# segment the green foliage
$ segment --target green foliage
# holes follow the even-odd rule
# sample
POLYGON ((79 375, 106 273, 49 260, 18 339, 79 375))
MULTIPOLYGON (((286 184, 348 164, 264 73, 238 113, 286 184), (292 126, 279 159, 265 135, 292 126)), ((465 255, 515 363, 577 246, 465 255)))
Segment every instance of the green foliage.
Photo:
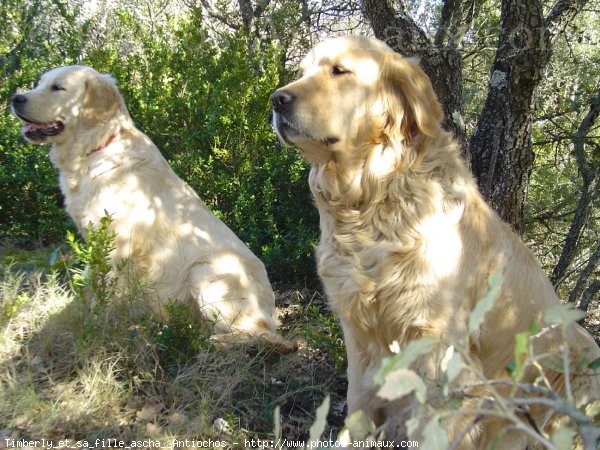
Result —
MULTIPOLYGON (((446 421, 470 411, 476 421, 485 420, 486 416, 505 419, 507 429, 513 426, 539 441, 547 448, 570 449, 576 435, 583 441, 586 449, 595 447, 600 430, 593 425, 593 417, 597 412, 597 403, 587 405, 585 416, 575 404, 570 381, 565 381, 565 393, 555 391, 549 382, 543 367, 565 374, 566 380, 574 372, 585 377, 585 371, 595 366, 596 360, 586 367, 570 358, 567 329, 575 321, 581 318, 581 312, 573 309, 571 305, 558 305, 545 312, 544 319, 547 326, 541 330, 533 323, 528 331, 516 334, 514 347, 515 361, 511 373, 512 379, 488 380, 482 370, 479 363, 472 358, 468 336, 477 331, 482 324, 486 312, 492 308, 502 282, 502 277, 492 274, 488 280, 489 290, 470 314, 468 334, 460 342, 450 343, 441 338, 424 337, 410 342, 394 356, 384 359, 373 381, 380 386, 377 396, 390 402, 408 396, 414 399, 408 406, 410 419, 405 421, 406 431, 411 439, 418 438, 424 447, 441 450, 453 448, 446 433, 446 421), (524 423, 516 411, 537 403, 569 418, 569 423, 551 436, 549 440, 534 427, 524 423), (534 351, 534 334, 555 333, 557 326, 564 341, 556 355, 538 354, 534 351), (441 379, 432 380, 425 374, 417 373, 415 364, 420 358, 441 355, 445 347, 446 351, 439 364, 440 373, 446 375, 441 379), (535 381, 530 384, 523 382, 525 371, 535 372, 535 381)), ((367 436, 376 439, 378 431, 358 412, 348 418, 340 436, 349 442, 367 436)), ((389 419, 392 426, 398 426, 393 416, 389 419)), ((503 442, 500 434, 495 445, 503 442)))
POLYGON ((306 310, 306 315, 311 319, 304 327, 303 332, 304 336, 312 347, 320 349, 326 349, 328 353, 333 360, 336 373, 344 373, 347 367, 346 350, 344 344, 342 328, 337 318, 330 313, 326 314, 317 305, 310 305, 306 310))
MULTIPOLYGON (((82 32, 88 23, 70 26, 71 35, 59 33, 58 38, 75 39, 66 47, 74 51, 56 59, 49 53, 46 59, 31 59, 26 51, 20 52, 20 69, 11 74, 10 82, 0 86, 0 99, 6 105, 17 88, 25 88, 43 72, 53 66, 76 60, 116 77, 134 121, 153 140, 176 171, 266 264, 271 280, 289 284, 300 282, 314 286, 317 280, 312 248, 317 239, 318 219, 307 184, 308 167, 294 150, 281 148, 268 122, 270 109, 269 96, 290 75, 281 66, 282 50, 265 42, 260 51, 252 51, 251 38, 243 32, 213 36, 198 22, 202 21, 199 10, 193 9, 176 19, 167 20, 151 29, 124 7, 113 17, 106 45, 96 46, 84 39, 82 32)), ((7 193, 0 201, 0 235, 48 244, 58 242, 71 223, 62 210, 56 175, 47 158, 47 147, 27 145, 19 135, 19 121, 10 115, 1 115, 0 120, 0 189, 7 193)), ((57 11, 62 23, 67 23, 77 11, 57 11)))
POLYGON ((2 326, 9 320, 16 315, 17 312, 21 310, 22 307, 31 301, 29 293, 25 291, 14 290, 14 286, 22 285, 24 276, 22 273, 12 277, 8 277, 8 280, 2 280, 0 283, 0 291, 4 294, 0 303, 0 326, 2 326))
POLYGON ((71 278, 71 285, 75 294, 85 298, 85 291, 89 289, 94 298, 94 303, 99 307, 105 307, 114 294, 117 281, 116 274, 112 274, 111 254, 115 247, 116 233, 109 229, 112 222, 111 216, 107 214, 99 220, 101 221, 96 228, 90 223, 86 230, 86 241, 82 242, 70 231, 67 235, 67 240, 76 258, 75 264, 70 268, 71 278))
POLYGON ((207 324, 199 325, 197 318, 192 312, 189 305, 178 301, 172 301, 165 306, 167 320, 163 322, 156 322, 152 327, 151 333, 152 339, 155 343, 163 364, 169 372, 177 373, 180 365, 201 352, 211 347, 209 337, 213 328, 207 324))
POLYGON ((478 301, 469 317, 468 328, 469 333, 473 333, 476 332, 484 321, 486 313, 490 311, 494 305, 494 302, 499 294, 503 281, 503 276, 494 273, 490 275, 488 282, 488 290, 485 296, 478 301))
POLYGON ((45 244, 56 242, 64 237, 65 231, 70 225, 67 217, 60 205, 61 199, 56 175, 47 157, 48 146, 37 146, 26 144, 19 134, 20 121, 8 113, 10 99, 16 90, 29 87, 45 71, 55 66, 73 63, 79 51, 84 25, 75 26, 74 16, 77 12, 67 10, 61 3, 44 0, 29 1, 19 0, 10 0, 0 5, 0 17, 4 31, 0 35, 0 121, 0 190, 3 194, 0 198, 0 238, 10 238, 26 244, 33 242, 45 244), (45 19, 54 24, 51 32, 47 31, 45 19))

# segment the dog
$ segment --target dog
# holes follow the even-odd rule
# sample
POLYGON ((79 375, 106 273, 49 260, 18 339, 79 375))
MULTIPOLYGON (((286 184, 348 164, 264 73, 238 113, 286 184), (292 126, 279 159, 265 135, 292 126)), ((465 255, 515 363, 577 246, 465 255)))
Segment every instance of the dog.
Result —
MULTIPOLYGON (((311 165, 309 184, 320 215, 321 240, 316 250, 317 268, 330 304, 341 321, 348 358, 348 415, 360 409, 377 425, 389 423, 411 400, 406 398, 396 404, 377 397, 373 377, 395 346, 401 349, 415 339, 430 336, 451 344, 467 344, 469 355, 488 380, 507 379, 506 368, 514 358, 515 334, 528 330, 533 320, 543 326, 543 313, 560 302, 536 259, 509 226, 485 203, 452 135, 441 128, 443 113, 430 81, 414 59, 401 56, 381 41, 368 37, 350 36, 328 39, 316 45, 301 61, 297 79, 272 93, 272 125, 281 142, 298 148, 311 165), (479 330, 469 334, 468 319, 478 300, 486 295, 490 274, 503 276, 500 292, 479 330)), ((498 435, 504 438, 496 449, 516 450, 535 445, 527 434, 508 428, 508 422, 492 418, 481 420, 456 413, 442 422, 451 440, 460 439, 459 449, 487 449, 498 435)), ((592 361, 600 356, 600 351, 594 340, 580 325, 569 324, 567 337, 575 356, 592 361)), ((444 376, 441 364, 446 346, 416 360, 414 371, 440 385, 444 376)), ((557 329, 549 329, 534 341, 537 354, 557 351, 563 339, 557 329)), ((580 377, 577 393, 581 402, 598 395, 598 376, 580 377)), ((541 430, 551 430, 555 423, 546 409, 532 407, 531 418, 541 430)), ((482 382, 463 369, 456 383, 465 386, 482 382)), ((405 423, 411 416, 404 414, 398 423, 397 439, 406 438, 405 423)), ((564 374, 552 372, 553 387, 559 390, 564 383, 564 374)), ((464 400, 464 408, 477 407, 484 393, 477 399, 464 400)), ((535 374, 528 373, 523 382, 533 383, 535 374)))
POLYGON ((277 333, 274 296, 264 265, 230 229, 212 213, 193 190, 178 177, 149 138, 135 127, 114 79, 85 66, 66 66, 44 73, 35 89, 14 95, 12 99, 12 112, 26 123, 21 130, 26 140, 33 143, 51 143, 50 159, 59 172, 60 187, 64 195, 66 209, 84 238, 89 224, 96 228, 107 212, 112 219, 111 228, 116 234, 115 250, 110 254, 114 265, 124 260, 131 261, 139 272, 148 278, 156 291, 158 300, 153 307, 161 315, 163 305, 174 299, 191 302, 205 319, 214 321, 213 341, 222 344, 265 340, 284 352, 296 348, 277 333))

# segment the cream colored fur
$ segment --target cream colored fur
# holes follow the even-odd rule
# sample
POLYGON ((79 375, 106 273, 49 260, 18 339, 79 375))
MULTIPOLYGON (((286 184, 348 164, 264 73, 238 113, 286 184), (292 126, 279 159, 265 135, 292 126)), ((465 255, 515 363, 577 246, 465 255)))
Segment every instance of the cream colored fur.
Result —
MULTIPOLYGON (((428 79, 415 60, 398 55, 378 40, 360 37, 345 37, 323 41, 302 60, 298 79, 273 93, 274 127, 282 141, 297 146, 312 165, 309 182, 320 216, 321 237, 317 252, 318 270, 332 307, 342 322, 348 359, 348 414, 361 409, 380 425, 401 407, 385 403, 375 395, 372 377, 396 340, 403 348, 410 340, 424 336, 439 337, 450 343, 468 342, 474 359, 489 379, 506 378, 506 366, 513 358, 515 333, 527 330, 533 320, 543 326, 543 312, 560 301, 538 262, 518 237, 484 202, 452 136, 440 128, 442 111, 428 79), (468 335, 468 318, 475 305, 486 293, 488 276, 499 272, 504 278, 500 294, 477 334, 468 335)), ((484 449, 502 432, 505 440, 497 449, 524 450, 530 443, 525 435, 510 429, 505 422, 493 419, 481 421, 463 439, 459 449, 484 449)), ((600 356, 600 352, 593 338, 582 328, 573 323, 568 334, 574 356, 584 356, 588 362, 600 356)), ((439 350, 421 359, 414 369, 433 380, 442 381, 439 350)), ((580 401, 598 395, 598 377, 581 377, 575 391, 580 401)), ((535 343, 537 352, 556 351, 561 341, 559 333, 548 332, 535 343)), ((451 440, 467 428, 472 416, 449 418, 445 423, 451 440)), ((543 429, 553 426, 546 410, 532 409, 535 421, 543 429)), ((561 390, 562 374, 553 373, 556 389, 561 390)), ((458 382, 466 384, 476 381, 464 372, 458 382)), ((474 406, 477 401, 466 401, 464 407, 474 406)), ((534 382, 530 375, 524 382, 534 382)))
MULTIPOLYGON (((24 93, 27 101, 17 108, 20 116, 38 123, 63 122, 64 130, 59 134, 42 141, 52 143, 50 158, 59 171, 61 189, 65 197, 66 209, 82 234, 89 224, 97 225, 107 211, 112 217, 112 229, 117 233, 116 248, 112 255, 113 263, 129 258, 152 282, 161 304, 176 299, 192 302, 206 319, 216 320, 214 339, 219 342, 235 342, 258 338, 265 339, 284 351, 293 349, 293 345, 276 333, 274 296, 263 264, 226 225, 211 212, 192 189, 175 174, 152 141, 134 126, 121 96, 112 78, 87 67, 71 66, 55 69, 43 75, 39 84, 34 90, 24 93)), ((155 308, 160 313, 160 303, 155 308)))

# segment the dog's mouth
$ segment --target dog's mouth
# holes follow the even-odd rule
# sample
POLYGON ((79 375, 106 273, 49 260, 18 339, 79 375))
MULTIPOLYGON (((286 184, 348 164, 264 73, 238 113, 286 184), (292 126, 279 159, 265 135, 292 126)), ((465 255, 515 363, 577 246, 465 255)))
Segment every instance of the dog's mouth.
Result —
POLYGON ((15 115, 25 122, 27 123, 21 127, 22 134, 28 139, 34 141, 42 141, 49 137, 59 135, 64 129, 64 124, 59 120, 47 123, 42 123, 34 121, 20 114, 16 111, 14 111, 15 115))
POLYGON ((296 139, 307 139, 325 144, 327 146, 332 145, 338 142, 339 138, 335 137, 317 138, 307 131, 299 127, 279 113, 272 111, 272 126, 276 133, 285 144, 291 146, 297 146, 296 139))

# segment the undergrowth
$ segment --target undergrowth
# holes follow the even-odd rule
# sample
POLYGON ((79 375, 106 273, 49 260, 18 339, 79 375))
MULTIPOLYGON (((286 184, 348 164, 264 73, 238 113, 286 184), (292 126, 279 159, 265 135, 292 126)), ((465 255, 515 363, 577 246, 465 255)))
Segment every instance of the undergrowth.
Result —
MULTIPOLYGON (((11 252, 1 255, 0 304, 0 437, 57 440, 121 439, 127 442, 148 438, 171 446, 174 439, 220 439, 231 448, 243 448, 245 439, 265 439, 273 436, 275 410, 279 407, 283 432, 290 438, 305 439, 316 408, 326 394, 331 392, 341 406, 345 395, 344 380, 335 371, 335 356, 326 353, 334 348, 317 348, 308 338, 298 353, 281 355, 261 346, 234 346, 216 349, 209 340, 211 324, 199 322, 188 305, 173 299, 166 307, 164 317, 153 316, 150 304, 156 300, 151 286, 124 261, 115 271, 107 263, 112 246, 107 220, 97 231, 89 230, 87 243, 71 236, 69 249, 44 253, 53 255, 41 266, 24 266, 28 254, 11 252)), ((325 323, 306 313, 301 294, 288 292, 283 320, 287 337, 302 339, 305 319, 315 321, 310 327, 326 327, 325 323)), ((343 419, 342 406, 329 415, 333 428, 340 426, 343 419)))
MULTIPOLYGON (((174 299, 165 306, 163 316, 157 317, 152 314, 153 288, 124 260, 113 269, 109 263, 114 241, 108 217, 97 230, 88 230, 85 244, 72 235, 69 250, 36 252, 33 259, 40 261, 40 254, 51 255, 48 263, 28 263, 27 254, 3 253, 0 283, 0 438, 5 439, 38 439, 94 442, 103 439, 118 439, 128 443, 151 439, 154 445, 173 446, 174 440, 218 441, 228 448, 248 448, 248 442, 273 441, 277 436, 315 446, 321 436, 333 436, 348 444, 357 439, 383 440, 386 426, 377 427, 358 412, 347 418, 344 429, 346 384, 343 373, 346 365, 341 326, 325 306, 324 296, 307 290, 278 293, 278 305, 286 337, 300 341, 299 352, 283 356, 261 346, 214 347, 209 340, 212 324, 199 322, 188 305, 174 299)), ((593 419, 600 411, 598 402, 575 406, 570 399, 548 389, 541 367, 548 364, 532 350, 531 338, 545 331, 534 327, 516 336, 515 362, 507 368, 507 379, 490 381, 476 368, 467 347, 429 338, 415 341, 384 362, 374 381, 380 386, 376 394, 391 401, 410 396, 410 419, 401 425, 429 450, 445 450, 457 447, 444 433, 444 420, 463 412, 463 402, 468 399, 479 418, 488 415, 504 418, 508 428, 520 427, 541 441, 544 449, 567 450, 578 445, 593 449, 600 431, 593 419), (541 402, 566 415, 565 425, 551 436, 544 436, 520 419, 519 407, 533 400, 522 394, 536 394, 541 402), (414 370, 414 363, 427 353, 444 350, 442 385, 433 383, 414 370), (466 372, 492 395, 482 398, 466 395, 472 387, 456 384, 466 372), (522 377, 526 370, 540 370, 540 375, 534 384, 524 384, 522 377)), ((490 290, 470 315, 469 330, 475 332, 492 306, 502 280, 490 279, 490 290)), ((545 321, 558 330, 580 317, 566 307, 557 307, 546 313, 545 321)), ((600 360, 580 369, 565 349, 561 364, 551 367, 554 371, 597 370, 600 360)))

